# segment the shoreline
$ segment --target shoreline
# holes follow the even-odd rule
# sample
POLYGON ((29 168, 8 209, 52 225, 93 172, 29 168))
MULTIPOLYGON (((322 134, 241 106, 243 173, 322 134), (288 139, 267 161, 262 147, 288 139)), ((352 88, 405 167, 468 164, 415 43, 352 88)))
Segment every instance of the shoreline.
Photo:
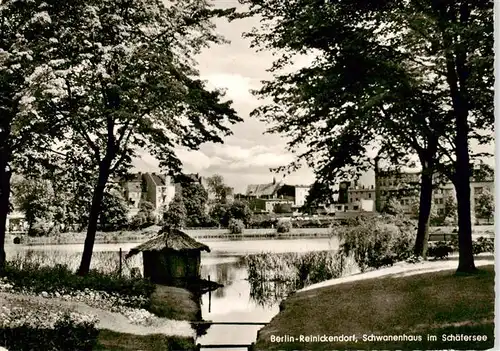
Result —
MULTIPOLYGON (((289 233, 277 233, 275 228, 261 228, 259 229, 245 229, 242 234, 231 234, 228 229, 185 229, 184 231, 196 240, 207 239, 237 241, 245 240, 294 239, 304 239, 327 238, 334 236, 331 232, 331 228, 293 228, 289 233)), ((69 245, 84 244, 86 233, 61 233, 53 236, 41 237, 29 237, 24 234, 7 234, 7 244, 31 246, 40 245, 69 245), (18 244, 14 244, 14 239, 17 237, 22 241, 18 244)), ((140 243, 145 241, 155 236, 157 230, 146 230, 142 232, 128 232, 130 231, 102 233, 104 232, 98 232, 95 239, 95 244, 107 244, 140 243)), ((445 241, 450 239, 458 234, 445 227, 434 227, 429 237, 429 241, 445 241)), ((494 226, 479 226, 473 228, 473 237, 494 237, 494 226)))

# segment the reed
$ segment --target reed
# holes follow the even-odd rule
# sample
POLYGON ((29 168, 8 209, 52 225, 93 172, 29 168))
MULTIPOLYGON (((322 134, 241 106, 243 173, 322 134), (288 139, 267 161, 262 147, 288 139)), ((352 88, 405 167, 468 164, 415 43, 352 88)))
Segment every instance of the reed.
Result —
MULTIPOLYGON (((20 269, 24 267, 54 267, 59 264, 66 267, 72 271, 77 271, 81 260, 81 252, 69 252, 58 250, 34 250, 28 249, 21 252, 17 252, 15 256, 8 260, 10 264, 20 269)), ((99 251, 92 254, 91 269, 104 274, 115 274, 119 273, 120 265, 120 259, 118 251, 99 251)), ((121 275, 124 277, 131 277, 131 272, 132 268, 138 268, 141 273, 143 272, 142 259, 142 255, 138 255, 125 259, 126 251, 122 255, 122 268, 121 275)))

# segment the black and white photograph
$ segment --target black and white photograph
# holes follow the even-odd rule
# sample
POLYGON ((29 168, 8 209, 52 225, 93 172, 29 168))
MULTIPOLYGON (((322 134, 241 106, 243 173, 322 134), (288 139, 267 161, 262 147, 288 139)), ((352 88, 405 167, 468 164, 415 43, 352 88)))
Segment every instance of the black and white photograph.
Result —
POLYGON ((481 0, 0 0, 0 351, 134 351, 397 350, 500 350, 495 337, 495 39, 497 1, 481 0))

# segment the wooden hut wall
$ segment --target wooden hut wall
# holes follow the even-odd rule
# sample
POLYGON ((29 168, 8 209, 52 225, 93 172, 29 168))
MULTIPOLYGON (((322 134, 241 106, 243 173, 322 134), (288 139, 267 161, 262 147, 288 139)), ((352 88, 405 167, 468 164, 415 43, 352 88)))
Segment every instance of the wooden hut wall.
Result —
POLYGON ((143 254, 144 276, 150 278, 152 282, 157 283, 168 283, 170 279, 170 271, 168 263, 165 259, 165 256, 160 253, 162 252, 152 251, 144 251, 143 254))
POLYGON ((189 251, 171 251, 165 254, 170 267, 171 267, 171 272, 170 276, 175 279, 184 279, 199 278, 199 272, 200 252, 196 250, 191 250, 189 251))
POLYGON ((156 283, 170 283, 178 280, 187 279, 199 278, 200 274, 200 251, 197 250, 183 251, 163 250, 165 251, 147 251, 143 252, 144 276, 149 278, 156 283))

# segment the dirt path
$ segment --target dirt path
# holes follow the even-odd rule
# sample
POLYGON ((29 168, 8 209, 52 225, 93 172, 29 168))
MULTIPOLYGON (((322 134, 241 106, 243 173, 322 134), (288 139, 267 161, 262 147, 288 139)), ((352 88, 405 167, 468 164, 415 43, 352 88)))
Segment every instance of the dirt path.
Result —
POLYGON ((10 293, 0 292, 0 306, 12 307, 29 305, 31 303, 39 303, 59 311, 62 310, 72 311, 96 316, 99 320, 98 329, 108 329, 116 332, 140 335, 161 334, 172 336, 174 335, 179 336, 190 337, 194 337, 194 332, 188 321, 179 321, 162 318, 155 318, 152 325, 147 326, 134 324, 124 315, 120 313, 107 311, 102 309, 91 307, 84 303, 75 301, 68 301, 57 298, 44 298, 40 296, 33 296, 21 295, 10 293))
MULTIPOLYGON (((349 276, 333 279, 314 284, 297 291, 297 293, 333 285, 360 280, 381 277, 390 275, 396 277, 427 273, 456 268, 458 264, 458 256, 451 256, 449 260, 430 261, 426 261, 414 264, 404 262, 400 262, 391 267, 383 268, 369 272, 356 274, 349 276)), ((490 265, 495 263, 494 255, 488 254, 483 254, 475 257, 475 264, 477 267, 486 265, 490 265)))

